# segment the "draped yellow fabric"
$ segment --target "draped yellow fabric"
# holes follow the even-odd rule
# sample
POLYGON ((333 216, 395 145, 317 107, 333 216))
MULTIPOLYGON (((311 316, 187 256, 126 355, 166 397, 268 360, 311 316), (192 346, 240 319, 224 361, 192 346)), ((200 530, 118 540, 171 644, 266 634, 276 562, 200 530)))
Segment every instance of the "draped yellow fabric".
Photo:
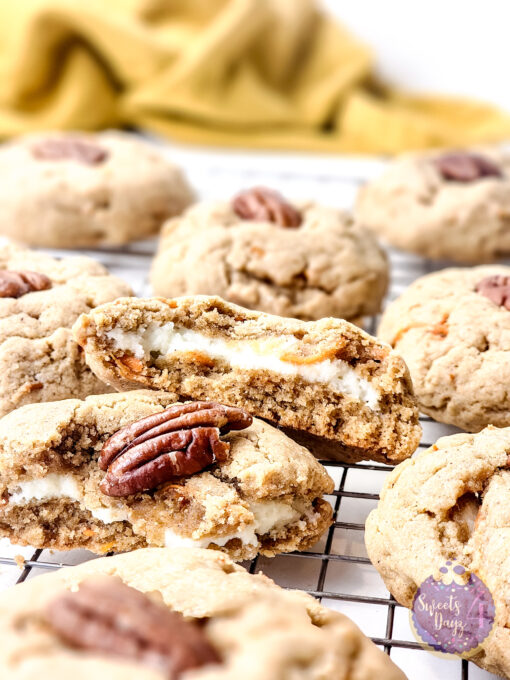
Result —
POLYGON ((5 137, 33 130, 57 128, 88 129, 127 125, 148 129, 178 140, 218 145, 305 150, 393 153, 407 149, 449 145, 458 146, 510 138, 510 116, 491 106, 465 100, 411 96, 380 86, 373 78, 373 56, 369 49, 318 8, 314 0, 0 0, 0 136, 5 137))

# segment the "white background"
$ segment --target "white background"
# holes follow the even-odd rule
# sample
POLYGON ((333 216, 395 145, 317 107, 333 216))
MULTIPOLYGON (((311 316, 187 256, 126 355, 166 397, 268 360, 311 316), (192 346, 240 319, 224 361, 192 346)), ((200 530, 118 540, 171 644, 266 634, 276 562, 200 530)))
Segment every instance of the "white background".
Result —
POLYGON ((410 0, 323 0, 322 4, 341 19, 345 25, 374 48, 378 58, 379 72, 389 81, 416 90, 473 96, 496 103, 510 111, 510 85, 507 66, 510 62, 510 1, 502 0, 428 0, 421 2, 410 0))

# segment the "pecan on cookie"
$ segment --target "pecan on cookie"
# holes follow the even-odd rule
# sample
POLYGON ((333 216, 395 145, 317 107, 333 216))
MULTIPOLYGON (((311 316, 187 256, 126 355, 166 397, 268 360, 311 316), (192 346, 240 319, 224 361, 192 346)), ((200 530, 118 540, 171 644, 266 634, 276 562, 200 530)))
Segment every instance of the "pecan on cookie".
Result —
POLYGON ((463 263, 484 263, 506 258, 510 250, 510 153, 502 149, 487 149, 481 156, 479 152, 428 153, 407 155, 390 163, 381 176, 361 188, 357 199, 355 213, 359 222, 393 246, 428 258, 463 263))
POLYGON ((38 142, 31 147, 32 154, 36 159, 52 161, 53 160, 72 160, 87 165, 97 165, 103 162, 108 158, 109 154, 108 150, 100 146, 76 137, 61 137, 44 139, 38 142))
POLYGON ((96 133, 55 131, 50 133, 30 134, 0 146, 0 203, 3 207, 0 235, 34 246, 49 248, 85 248, 107 245, 119 245, 157 234, 165 220, 178 214, 193 201, 193 191, 180 169, 158 151, 155 145, 142 141, 139 136, 118 131, 96 133))
POLYGON ((251 425, 252 417, 243 410, 211 402, 193 402, 185 404, 177 404, 159 413, 154 414, 121 429, 104 444, 99 461, 99 467, 107 473, 100 486, 104 494, 111 496, 123 496, 152 489, 165 482, 178 477, 191 476, 215 462, 225 461, 230 447, 229 442, 221 441, 220 436, 234 430, 241 430, 251 425))
POLYGON ((235 213, 243 219, 250 220, 267 221, 275 223, 283 227, 300 227, 302 220, 302 215, 293 205, 286 201, 282 195, 275 191, 264 187, 256 187, 239 193, 233 200, 232 205, 235 213))
MULTIPOLYGON (((373 235, 344 211, 303 200, 300 206, 301 223, 298 228, 286 228, 268 219, 257 221, 240 216, 230 201, 203 201, 179 217, 167 222, 162 231, 158 252, 151 266, 151 283, 155 294, 164 297, 175 297, 189 295, 217 295, 230 302, 278 316, 312 320, 328 317, 343 318, 358 324, 363 317, 379 313, 388 283, 388 263, 386 255, 373 235)), ((243 198, 241 208, 247 207, 243 198)))
POLYGON ((105 301, 132 294, 130 287, 119 279, 109 274, 103 266, 91 258, 79 257, 55 259, 41 252, 36 252, 5 239, 0 245, 0 306, 3 323, 0 338, 0 418, 27 403, 54 401, 70 398, 84 398, 88 395, 108 392, 109 388, 95 376, 86 364, 83 354, 72 338, 70 328, 80 314, 105 301))
MULTIPOLYGON (((251 559, 261 552, 266 556, 311 547, 331 524, 332 506, 323 496, 332 492, 335 484, 314 456, 282 432, 257 418, 251 418, 238 409, 209 404, 181 403, 171 391, 131 391, 118 393, 28 405, 0 419, 0 538, 7 537, 14 543, 61 550, 84 548, 100 554, 131 551, 144 547, 191 545, 216 548, 238 560, 251 559), (105 468, 118 461, 121 466, 130 455, 136 458, 135 468, 147 463, 158 471, 161 464, 164 474, 184 474, 148 492, 114 497, 101 492, 100 485, 105 474, 99 467, 100 448, 111 438, 105 449, 105 468), (192 443, 162 456, 156 441, 175 437, 184 440, 189 437, 192 443), (209 430, 209 436, 200 439, 200 430, 209 430), (44 501, 35 499, 49 491, 44 501), (62 489, 62 494, 55 496, 54 488, 62 489)), ((128 472, 120 481, 130 480, 128 472)))
POLYGON ((28 293, 50 289, 52 285, 51 279, 44 274, 32 271, 18 271, 4 270, 0 272, 0 297, 7 298, 18 298, 28 293))
POLYGON ((5 680, 169 680, 168 671, 179 677, 178 661, 193 658, 202 665, 183 669, 180 679, 192 680, 406 680, 406 676, 383 651, 367 638, 351 620, 338 611, 328 608, 307 593, 281 588, 264 574, 250 572, 219 551, 184 547, 142 549, 94 560, 33 578, 0 593, 0 629, 3 635, 0 650, 0 677, 5 680), (122 656, 112 654, 108 639, 99 639, 100 648, 78 648, 64 640, 45 615, 49 603, 65 596, 72 605, 74 618, 76 602, 86 588, 89 596, 92 588, 100 597, 85 600, 85 609, 93 612, 94 620, 86 619, 79 635, 89 634, 89 623, 108 622, 107 635, 135 647, 123 650, 122 656), (167 663, 167 651, 174 659, 173 669, 150 665, 148 657, 153 651, 157 660, 167 663), (159 608, 167 609, 173 620, 168 622, 159 608), (140 597, 141 606, 133 604, 136 596, 140 597), (104 599, 99 587, 108 588, 104 599), (113 594, 123 598, 112 602, 113 594), (213 663, 217 653, 220 663, 213 663))
POLYGON ((171 610, 163 604, 156 603, 143 593, 123 583, 121 578, 102 576, 85 580, 75 592, 66 591, 50 602, 46 609, 45 618, 55 632, 67 643, 76 648, 133 660, 161 671, 170 680, 178 678, 184 671, 219 662, 219 658, 199 626, 195 623, 186 621, 182 615, 171 610))
POLYGON ((444 179, 459 182, 471 182, 486 177, 502 177, 501 169, 493 162, 489 159, 479 154, 460 152, 456 152, 443 155, 435 159, 434 163, 444 179))
POLYGON ((496 304, 510 310, 510 276, 500 275, 493 275, 484 278, 476 284, 475 291, 483 295, 496 304))

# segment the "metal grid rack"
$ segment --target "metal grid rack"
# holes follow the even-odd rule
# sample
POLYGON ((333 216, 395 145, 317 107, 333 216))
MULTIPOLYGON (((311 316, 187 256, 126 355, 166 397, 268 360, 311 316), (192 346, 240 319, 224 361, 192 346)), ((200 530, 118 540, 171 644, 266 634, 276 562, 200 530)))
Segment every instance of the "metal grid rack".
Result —
MULTIPOLYGON (((326 461, 325 465, 336 482, 335 489, 329 499, 334 509, 334 524, 311 551, 277 556, 271 560, 259 557, 245 565, 251 572, 262 571, 284 587, 299 588, 318 598, 327 606, 347 614, 401 667, 411 680, 438 680, 447 677, 453 680, 487 680, 495 678, 465 661, 441 659, 424 651, 411 635, 408 619, 408 612, 393 599, 366 555, 363 541, 365 517, 376 504, 383 479, 392 468, 379 464, 345 464, 326 461)), ((262 154, 244 155, 195 152, 174 148, 171 155, 184 165, 193 184, 200 189, 204 197, 227 196, 244 187, 262 183, 272 186, 290 196, 311 197, 329 204, 347 207, 351 204, 359 184, 380 169, 380 163, 306 157, 302 159, 262 154)), ((19 548, 0 540, 0 589, 22 582, 39 574, 95 558, 84 550, 65 553, 19 548), (21 565, 18 553, 26 560, 21 565)), ((147 274, 155 242, 142 242, 126 248, 81 252, 99 260, 113 272, 128 281, 139 295, 150 295, 147 274)), ((414 279, 432 270, 432 264, 411 256, 391 252, 392 282, 389 299, 393 299, 414 279)), ((423 417, 424 439, 419 448, 426 448, 440 436, 454 431, 423 417)), ((371 318, 366 329, 374 335, 377 325, 377 318, 371 318)), ((64 252, 52 251, 55 255, 69 255, 64 252)))

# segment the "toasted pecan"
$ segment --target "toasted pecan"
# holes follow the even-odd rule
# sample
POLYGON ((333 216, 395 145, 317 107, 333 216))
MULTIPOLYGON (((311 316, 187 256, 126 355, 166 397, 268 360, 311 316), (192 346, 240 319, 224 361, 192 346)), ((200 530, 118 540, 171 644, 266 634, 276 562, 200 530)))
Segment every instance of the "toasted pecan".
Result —
POLYGON ((176 680, 184 671, 219 662, 219 656, 209 642, 200 626, 193 622, 186 621, 180 613, 172 611, 164 605, 155 602, 143 593, 126 585, 117 577, 102 576, 88 579, 82 583, 76 592, 67 591, 51 601, 44 612, 45 619, 64 642, 76 648, 131 660, 163 672, 169 680, 176 680))
POLYGON ((17 271, 11 270, 2 270, 0 273, 0 297, 9 298, 18 298, 26 294, 49 289, 52 285, 51 280, 44 274, 38 272, 21 270, 17 271))
POLYGON ((251 415, 240 409, 211 402, 192 402, 176 404, 161 412, 157 413, 124 427, 106 441, 100 454, 99 467, 107 472, 100 486, 104 494, 111 496, 123 496, 153 489, 162 484, 180 477, 191 476, 212 464, 226 459, 230 444, 220 439, 222 434, 248 427, 252 421, 251 415))
POLYGON ((455 152, 442 155, 434 160, 434 163, 444 179, 452 181, 463 182, 471 182, 486 177, 502 177, 502 170, 491 160, 479 154, 460 152, 455 152))
POLYGON ((32 154, 36 159, 48 161, 59 160, 71 160, 79 162, 86 165, 98 165, 105 161, 109 156, 109 152, 104 148, 87 140, 82 139, 78 137, 55 137, 42 140, 32 145, 31 150, 32 154))
POLYGON ((241 218, 246 220, 269 221, 283 227, 299 227, 302 222, 302 215, 295 207, 284 199, 282 195, 271 189, 263 187, 255 187, 240 193, 233 199, 232 204, 235 213, 241 218))

